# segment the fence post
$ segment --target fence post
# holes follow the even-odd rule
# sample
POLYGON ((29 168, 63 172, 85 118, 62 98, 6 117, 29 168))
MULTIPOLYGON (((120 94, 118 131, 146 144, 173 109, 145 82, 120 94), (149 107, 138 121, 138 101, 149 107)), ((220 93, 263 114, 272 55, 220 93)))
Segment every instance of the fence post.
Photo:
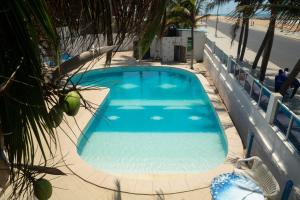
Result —
POLYGON ((252 99, 253 88, 253 84, 254 85, 255 80, 252 76, 252 79, 251 86, 249 94, 252 99))
POLYGON ((294 185, 292 180, 288 180, 286 183, 284 190, 281 197, 281 200, 288 200, 293 187, 293 185, 294 185))
POLYGON ((246 150, 247 148, 246 154, 246 158, 249 158, 251 155, 252 148, 254 139, 254 133, 249 131, 249 132, 247 140, 247 146, 246 150))
POLYGON ((212 42, 212 53, 215 54, 215 46, 216 46, 215 42, 212 42))
POLYGON ((263 85, 261 83, 260 86, 261 88, 260 89, 259 98, 257 103, 258 107, 259 107, 261 99, 263 89, 263 85))
POLYGON ((287 132, 285 138, 285 140, 288 140, 291 130, 294 119, 294 117, 292 114, 288 125, 288 127, 287 132))
POLYGON ((233 56, 229 55, 227 61, 227 72, 230 73, 231 71, 231 61, 232 57, 233 56))
POLYGON ((282 96, 278 93, 271 93, 271 95, 269 101, 265 118, 266 120, 269 124, 273 124, 278 104, 278 100, 282 100, 282 96))

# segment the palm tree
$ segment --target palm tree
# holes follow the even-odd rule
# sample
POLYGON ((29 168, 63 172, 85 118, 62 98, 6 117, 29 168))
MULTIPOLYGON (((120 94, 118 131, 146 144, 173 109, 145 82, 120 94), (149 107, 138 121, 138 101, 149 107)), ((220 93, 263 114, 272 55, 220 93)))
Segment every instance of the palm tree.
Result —
POLYGON ((149 16, 146 19, 146 23, 144 30, 140 33, 139 38, 140 38, 138 44, 139 55, 139 59, 140 61, 145 53, 146 53, 150 46, 156 34, 161 30, 160 27, 161 21, 164 15, 165 11, 166 8, 169 1, 167 0, 161 1, 157 0, 156 4, 153 3, 149 8, 150 14, 149 12, 149 16))
POLYGON ((232 1, 233 0, 211 0, 206 6, 206 11, 210 11, 216 8, 217 6, 216 16, 215 31, 215 37, 217 37, 218 26, 219 20, 219 12, 220 6, 221 6, 228 3, 232 1))
MULTIPOLYGON (((240 16, 242 16, 242 25, 240 33, 239 44, 238 42, 237 58, 239 61, 243 61, 247 44, 248 39, 249 27, 249 21, 250 17, 254 14, 254 9, 253 9, 255 2, 255 0, 238 0, 238 3, 236 11, 238 14, 238 20, 236 24, 234 25, 238 25, 240 16), (239 9, 240 7, 244 7, 245 6, 248 8, 241 11, 239 9)), ((233 29, 236 30, 236 28, 233 29)))
MULTIPOLYGON (((262 53, 263 53, 263 56, 260 71, 259 79, 260 81, 264 81, 265 75, 267 68, 268 63, 272 48, 274 37, 276 21, 278 13, 276 9, 270 9, 270 20, 268 28, 262 43, 258 51, 255 59, 252 66, 252 69, 255 69, 262 53)), ((276 4, 280 1, 274 0, 276 1, 270 0, 269 1, 271 7, 271 4, 276 4)))
POLYGON ((291 27, 300 22, 296 21, 299 19, 300 14, 300 3, 299 1, 289 0, 268 0, 268 3, 262 4, 259 8, 270 12, 270 19, 268 28, 264 38, 259 49, 257 53, 254 61, 252 65, 252 69, 256 69, 259 60, 262 55, 262 61, 260 71, 260 75, 259 79, 260 81, 264 81, 268 63, 270 56, 272 48, 274 38, 275 28, 277 20, 279 20, 285 23, 287 23, 291 25, 291 27))
POLYGON ((218 3, 217 6, 217 11, 216 16, 217 14, 216 18, 215 29, 215 37, 217 37, 217 33, 219 20, 219 13, 220 3, 218 3))
MULTIPOLYGON (((236 36, 236 32, 240 25, 240 21, 242 25, 240 31, 240 35, 238 43, 237 56, 237 60, 242 61, 244 57, 248 39, 249 25, 249 20, 251 16, 255 13, 254 11, 256 6, 255 4, 256 0, 234 0, 238 3, 235 10, 230 15, 236 19, 235 23, 232 27, 232 42, 233 42, 236 36)), ((223 5, 232 1, 233 0, 214 0, 208 4, 207 7, 208 11, 214 9, 217 5, 217 16, 215 30, 215 35, 217 38, 217 28, 219 20, 218 19, 219 7, 223 5)))
MULTIPOLYGON (((52 153, 50 157, 44 152, 48 151, 52 152, 52 147, 58 145, 52 116, 50 110, 60 103, 60 98, 71 90, 81 91, 74 84, 71 89, 62 84, 61 79, 69 79, 74 73, 67 75, 70 70, 77 68, 76 73, 84 63, 92 59, 89 49, 81 56, 77 56, 62 64, 59 58, 61 51, 60 44, 83 35, 83 42, 91 43, 98 41, 97 45, 102 46, 98 39, 102 35, 106 36, 109 45, 113 44, 119 46, 126 37, 144 36, 142 30, 149 29, 149 19, 157 14, 155 9, 157 5, 164 5, 162 0, 120 0, 100 1, 96 0, 84 1, 47 0, 17 1, 3 0, 0 5, 0 26, 5 28, 0 29, 0 123, 0 156, 4 155, 10 170, 10 182, 12 186, 12 198, 17 199, 31 190, 32 182, 46 173, 61 174, 59 171, 47 168, 49 161, 54 158, 52 153), (42 57, 49 57, 57 66, 50 69, 42 66, 42 57), (116 36, 112 44, 112 19, 116 25, 116 36), (37 161, 41 159, 36 156, 36 150, 42 153, 42 162, 37 161), (54 78, 49 79, 44 75, 51 72, 54 78), (89 33, 94 40, 84 36, 89 33), (62 30, 68 29, 68 36, 62 30)), ((94 49, 97 56, 111 50, 111 47, 94 49)))
POLYGON ((173 1, 171 5, 170 4, 169 17, 168 15, 169 24, 172 23, 183 28, 191 28, 191 53, 192 51, 191 60, 191 69, 193 69, 194 48, 194 30, 197 26, 198 21, 200 21, 203 17, 207 17, 205 16, 197 16, 204 7, 205 0, 175 0, 177 1, 173 1))

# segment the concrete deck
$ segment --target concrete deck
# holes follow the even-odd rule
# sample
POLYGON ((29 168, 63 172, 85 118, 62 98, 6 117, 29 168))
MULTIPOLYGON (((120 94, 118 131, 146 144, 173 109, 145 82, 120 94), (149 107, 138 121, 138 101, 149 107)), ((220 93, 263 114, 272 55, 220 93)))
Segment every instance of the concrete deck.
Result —
MULTIPOLYGON (((228 154, 225 162, 217 167, 205 173, 189 173, 167 174, 158 173, 156 174, 115 174, 94 169, 82 160, 77 153, 76 144, 84 128, 88 123, 92 116, 91 111, 81 108, 76 118, 70 117, 65 117, 65 121, 57 130, 57 134, 59 141, 60 149, 57 153, 55 161, 61 163, 59 168, 67 174, 67 176, 46 176, 51 182, 53 186, 53 194, 51 199, 86 199, 115 199, 113 200, 140 199, 144 200, 151 199, 166 199, 179 200, 186 199, 190 200, 203 199, 201 200, 211 199, 209 188, 211 182, 214 177, 222 173, 231 172, 237 159, 243 157, 243 147, 239 136, 220 98, 215 92, 203 75, 194 71, 188 69, 189 64, 174 64, 172 66, 178 67, 195 73, 205 89, 218 115, 228 142, 228 154), (117 187, 117 180, 121 187, 117 187)), ((162 64, 158 62, 148 62, 138 63, 130 56, 132 52, 120 52, 113 59, 112 66, 127 65, 146 65, 157 66, 162 64)), ((96 107, 102 103, 109 92, 108 88, 99 90, 84 91, 81 93, 85 100, 92 103, 96 107)), ((103 68, 104 59, 100 59, 99 61, 90 63, 85 66, 88 68, 103 68)), ((199 69, 199 64, 196 64, 194 68, 199 69)))

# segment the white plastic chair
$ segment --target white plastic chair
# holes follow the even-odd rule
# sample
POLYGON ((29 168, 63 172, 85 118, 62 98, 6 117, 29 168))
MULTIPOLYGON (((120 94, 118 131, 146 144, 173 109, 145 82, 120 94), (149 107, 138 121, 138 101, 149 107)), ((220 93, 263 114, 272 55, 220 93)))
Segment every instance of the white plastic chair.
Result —
POLYGON ((235 167, 234 172, 251 178, 255 181, 262 190, 265 197, 265 198, 272 199, 276 199, 280 191, 280 189, 279 185, 277 181, 273 175, 259 157, 253 156, 253 157, 246 159, 239 159, 236 164, 236 169, 235 167))

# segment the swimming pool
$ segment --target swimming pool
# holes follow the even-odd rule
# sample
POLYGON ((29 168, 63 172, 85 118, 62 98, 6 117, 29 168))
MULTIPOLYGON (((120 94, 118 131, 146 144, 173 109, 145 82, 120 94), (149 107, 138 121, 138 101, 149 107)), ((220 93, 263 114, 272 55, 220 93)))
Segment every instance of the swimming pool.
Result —
POLYGON ((106 69, 89 71, 82 76, 78 75, 71 80, 82 85, 107 87, 111 89, 105 101, 98 109, 99 114, 89 122, 78 142, 77 151, 81 158, 93 167, 107 172, 124 173, 160 173, 203 172, 213 168, 224 162, 227 154, 227 143, 218 119, 205 91, 195 75, 185 70, 168 67, 115 67, 106 69))

